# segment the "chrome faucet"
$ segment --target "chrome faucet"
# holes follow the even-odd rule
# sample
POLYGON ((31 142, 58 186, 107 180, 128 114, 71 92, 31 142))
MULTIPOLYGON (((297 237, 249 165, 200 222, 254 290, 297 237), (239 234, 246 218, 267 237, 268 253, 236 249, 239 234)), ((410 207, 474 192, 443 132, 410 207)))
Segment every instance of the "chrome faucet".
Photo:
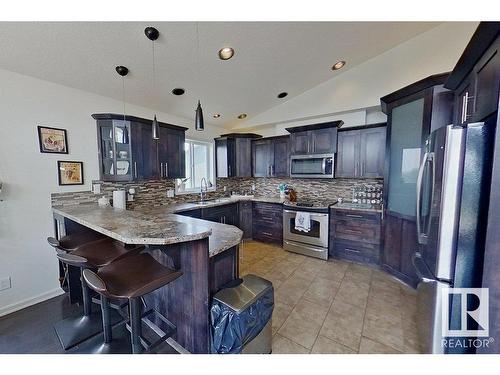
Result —
POLYGON ((207 181, 206 180, 204 176, 201 180, 200 185, 200 201, 203 202, 207 193, 208 189, 207 181), (203 183, 204 182, 205 187, 203 190, 203 183))

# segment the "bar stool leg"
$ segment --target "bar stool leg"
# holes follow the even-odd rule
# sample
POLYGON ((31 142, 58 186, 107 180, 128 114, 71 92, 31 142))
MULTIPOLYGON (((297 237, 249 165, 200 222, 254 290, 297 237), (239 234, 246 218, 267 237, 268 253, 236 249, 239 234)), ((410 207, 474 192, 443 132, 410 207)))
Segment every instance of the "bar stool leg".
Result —
POLYGON ((83 268, 81 268, 81 275, 80 277, 82 290, 83 308, 85 317, 86 316, 90 316, 92 312, 92 301, 90 291, 84 279, 82 274, 83 270, 83 268))
POLYGON ((101 310, 102 312, 103 324, 104 342, 109 344, 112 340, 112 326, 110 316, 110 312, 109 299, 103 296, 101 296, 101 310))
POLYGON ((144 350, 140 341, 141 333, 142 329, 141 328, 142 321, 141 316, 141 298, 129 298, 130 316, 131 330, 132 352, 134 354, 138 354, 144 350))

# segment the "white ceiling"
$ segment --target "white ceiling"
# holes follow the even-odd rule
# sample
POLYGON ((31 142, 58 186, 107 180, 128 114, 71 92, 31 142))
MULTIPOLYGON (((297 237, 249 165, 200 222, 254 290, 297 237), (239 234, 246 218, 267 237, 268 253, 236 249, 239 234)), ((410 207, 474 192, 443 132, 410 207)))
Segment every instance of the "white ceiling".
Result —
POLYGON ((9 70, 121 100, 121 81, 114 69, 116 65, 125 65, 131 70, 125 81, 127 102, 188 118, 194 117, 195 103, 200 98, 206 121, 218 125, 229 127, 235 123, 237 114, 245 112, 250 118, 339 74, 439 24, 429 22, 199 22, 199 61, 197 52, 196 23, 192 22, 62 22, 58 23, 50 22, 0 22, 0 67, 9 70), (155 26, 161 33, 156 45, 156 95, 151 90, 151 43, 142 32, 146 26, 155 26), (232 60, 224 61, 218 60, 217 51, 224 46, 232 46, 236 52, 232 60), (329 68, 338 60, 347 60, 345 69, 335 72, 329 68), (187 89, 184 96, 173 96, 170 91, 176 87, 187 89), (278 99, 276 95, 284 90, 290 94, 286 99, 278 99), (212 119, 212 113, 221 113, 221 119, 212 119))

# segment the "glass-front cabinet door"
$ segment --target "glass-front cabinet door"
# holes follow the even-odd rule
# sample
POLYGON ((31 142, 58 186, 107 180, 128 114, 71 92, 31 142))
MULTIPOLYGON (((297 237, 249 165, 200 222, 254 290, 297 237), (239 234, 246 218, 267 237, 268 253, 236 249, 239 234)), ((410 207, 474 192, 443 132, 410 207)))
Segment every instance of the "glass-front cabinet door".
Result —
POLYGON ((387 208, 390 213, 399 215, 409 218, 416 218, 416 186, 419 168, 420 167, 424 117, 424 97, 410 102, 393 108, 391 113, 390 156, 390 164, 388 180, 387 208))
POLYGON ((111 181, 128 181, 133 179, 134 173, 132 158, 130 136, 130 122, 121 120, 108 120, 102 122, 99 127, 100 149, 101 175, 104 180, 111 181))

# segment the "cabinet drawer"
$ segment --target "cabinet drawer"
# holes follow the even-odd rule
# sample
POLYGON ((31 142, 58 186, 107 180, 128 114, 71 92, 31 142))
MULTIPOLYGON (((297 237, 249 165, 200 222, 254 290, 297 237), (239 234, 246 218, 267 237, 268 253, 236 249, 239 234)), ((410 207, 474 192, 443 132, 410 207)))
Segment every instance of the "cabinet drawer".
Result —
POLYGON ((252 238, 255 240, 266 242, 270 242, 280 244, 282 243, 282 227, 271 227, 268 225, 264 225, 254 222, 253 224, 252 233, 253 231, 252 238))
POLYGON ((282 221, 282 205, 253 202, 253 214, 254 220, 259 220, 264 222, 273 223, 277 221, 282 221))
POLYGON ((381 234, 381 226, 379 223, 361 220, 340 219, 333 217, 331 220, 331 230, 335 239, 341 239, 345 240, 376 244, 380 244, 381 234))
POLYGON ((352 219, 357 220, 369 220, 375 222, 381 222, 380 213, 376 212, 361 211, 353 210, 331 209, 331 215, 340 218, 352 219))
POLYGON ((335 241, 333 245, 333 253, 332 255, 340 258, 354 261, 359 262, 365 262, 377 264, 379 263, 380 253, 380 247, 377 245, 367 244, 359 242, 347 241, 335 241))

